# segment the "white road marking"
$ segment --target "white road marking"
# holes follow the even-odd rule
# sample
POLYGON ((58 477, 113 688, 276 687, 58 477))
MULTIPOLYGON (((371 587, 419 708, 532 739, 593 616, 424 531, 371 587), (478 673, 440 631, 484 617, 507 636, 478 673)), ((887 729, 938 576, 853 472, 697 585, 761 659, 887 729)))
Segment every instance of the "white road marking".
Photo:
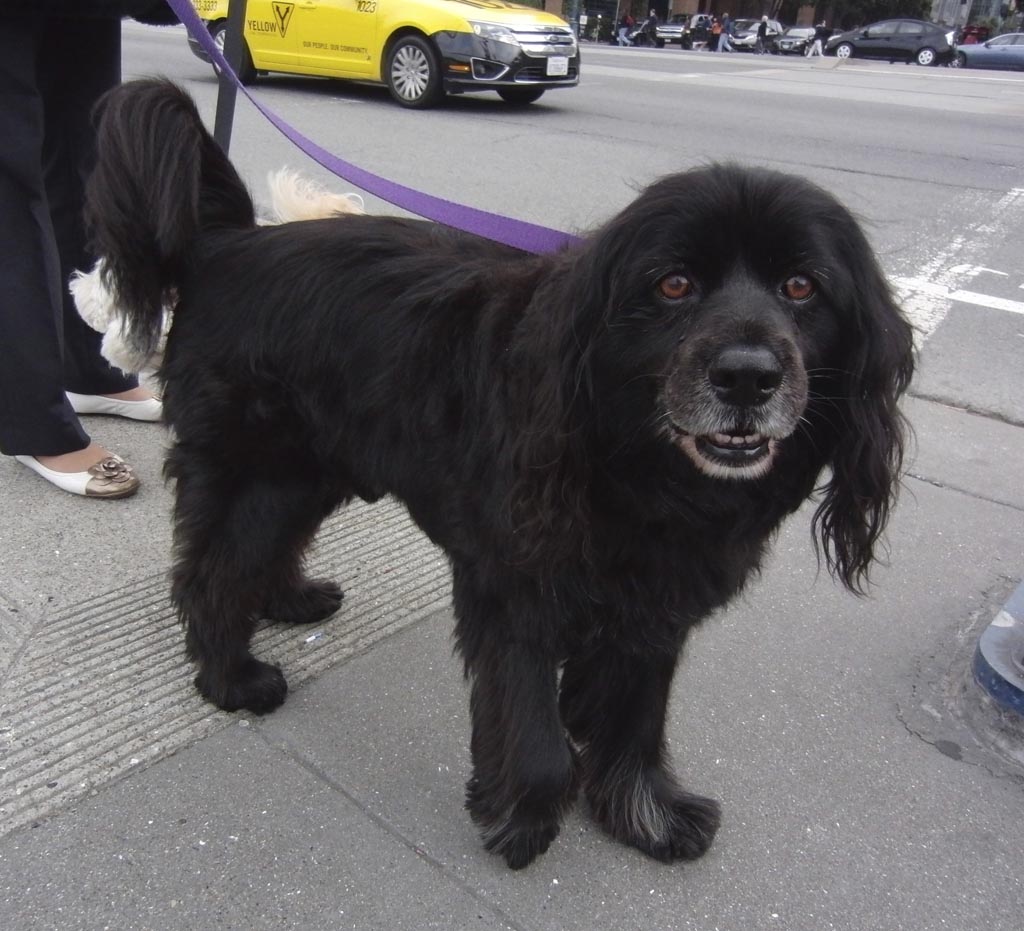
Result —
POLYGON ((961 265, 950 269, 955 273, 966 273, 973 277, 985 273, 992 274, 1003 277, 1009 277, 1009 273, 983 266, 971 265, 961 265))
POLYGON ((691 73, 660 71, 645 71, 627 68, 612 66, 589 64, 586 69, 586 75, 596 75, 656 83, 687 83, 696 79, 704 79, 715 76, 704 73, 691 73))
POLYGON ((1005 243, 1011 231, 1024 222, 1024 188, 1013 188, 992 205, 990 213, 983 219, 971 224, 952 238, 948 245, 910 274, 891 277, 897 291, 897 298, 916 330, 920 347, 942 322, 956 301, 1024 314, 1024 306, 1021 302, 989 296, 965 287, 981 274, 999 272, 981 264, 993 247, 1005 243))
POLYGON ((967 303, 1024 315, 1024 302, 1001 298, 963 289, 952 289, 942 284, 921 279, 895 278, 891 280, 901 292, 941 299, 946 305, 954 302, 967 303))

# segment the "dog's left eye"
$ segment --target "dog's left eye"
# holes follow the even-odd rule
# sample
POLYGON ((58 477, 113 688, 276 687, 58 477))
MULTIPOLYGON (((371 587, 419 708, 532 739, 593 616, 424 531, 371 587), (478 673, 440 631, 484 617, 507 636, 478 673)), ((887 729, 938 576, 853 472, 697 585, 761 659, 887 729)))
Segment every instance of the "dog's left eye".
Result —
POLYGON ((783 294, 790 300, 798 302, 802 302, 807 300, 814 295, 816 288, 815 282, 809 277, 805 275, 794 275, 784 281, 782 288, 783 294))
POLYGON ((693 291, 693 285, 689 278, 684 275, 678 273, 674 273, 667 276, 660 281, 658 285, 658 289, 661 295, 668 300, 677 301, 689 296, 693 291))

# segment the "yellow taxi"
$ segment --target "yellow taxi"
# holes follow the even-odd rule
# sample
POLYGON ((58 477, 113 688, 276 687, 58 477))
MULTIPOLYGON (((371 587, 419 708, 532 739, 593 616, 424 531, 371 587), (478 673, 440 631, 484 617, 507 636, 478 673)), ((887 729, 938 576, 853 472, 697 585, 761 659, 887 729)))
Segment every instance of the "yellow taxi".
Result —
MULTIPOLYGON (((247 0, 239 78, 249 84, 261 73, 277 72, 385 83, 396 102, 415 109, 436 105, 448 94, 494 89, 509 104, 530 104, 549 89, 576 86, 579 79, 580 56, 577 39, 567 22, 554 15, 502 0, 254 0, 247 0)), ((227 26, 228 0, 191 0, 222 49, 227 26)), ((190 47, 201 59, 208 60, 200 45, 190 37, 190 47)))

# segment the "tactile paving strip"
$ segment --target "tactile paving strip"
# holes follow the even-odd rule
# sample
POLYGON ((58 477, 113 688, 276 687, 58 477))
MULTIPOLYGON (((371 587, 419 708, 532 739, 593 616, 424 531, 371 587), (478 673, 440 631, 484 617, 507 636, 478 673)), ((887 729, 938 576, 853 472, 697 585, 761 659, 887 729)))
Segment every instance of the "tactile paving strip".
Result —
MULTIPOLYGON (((0 836, 40 819, 118 779, 238 720, 203 701, 192 687, 194 669, 184 656, 182 631, 170 603, 166 572, 83 602, 25 637, 0 683, 0 836)), ((339 614, 318 625, 264 625, 254 637, 254 654, 282 666, 292 688, 450 603, 450 574, 446 558, 411 522, 405 510, 397 502, 385 501, 373 505, 351 504, 325 523, 307 562, 310 575, 334 578, 347 592, 339 614)))

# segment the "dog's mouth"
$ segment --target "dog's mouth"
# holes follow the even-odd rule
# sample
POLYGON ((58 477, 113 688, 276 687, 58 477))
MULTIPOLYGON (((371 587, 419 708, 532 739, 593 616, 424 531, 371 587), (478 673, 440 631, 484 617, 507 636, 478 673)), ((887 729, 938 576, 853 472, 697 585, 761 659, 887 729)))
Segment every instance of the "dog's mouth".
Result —
POLYGON ((709 458, 727 465, 745 466, 756 462, 771 454, 771 439, 759 433, 738 435, 726 433, 717 433, 710 436, 695 436, 696 447, 701 453, 709 458))
POLYGON ((761 476, 770 469, 775 452, 776 440, 762 433, 750 431, 723 432, 701 435, 692 434, 670 421, 676 444, 703 472, 717 478, 747 479, 761 476))

